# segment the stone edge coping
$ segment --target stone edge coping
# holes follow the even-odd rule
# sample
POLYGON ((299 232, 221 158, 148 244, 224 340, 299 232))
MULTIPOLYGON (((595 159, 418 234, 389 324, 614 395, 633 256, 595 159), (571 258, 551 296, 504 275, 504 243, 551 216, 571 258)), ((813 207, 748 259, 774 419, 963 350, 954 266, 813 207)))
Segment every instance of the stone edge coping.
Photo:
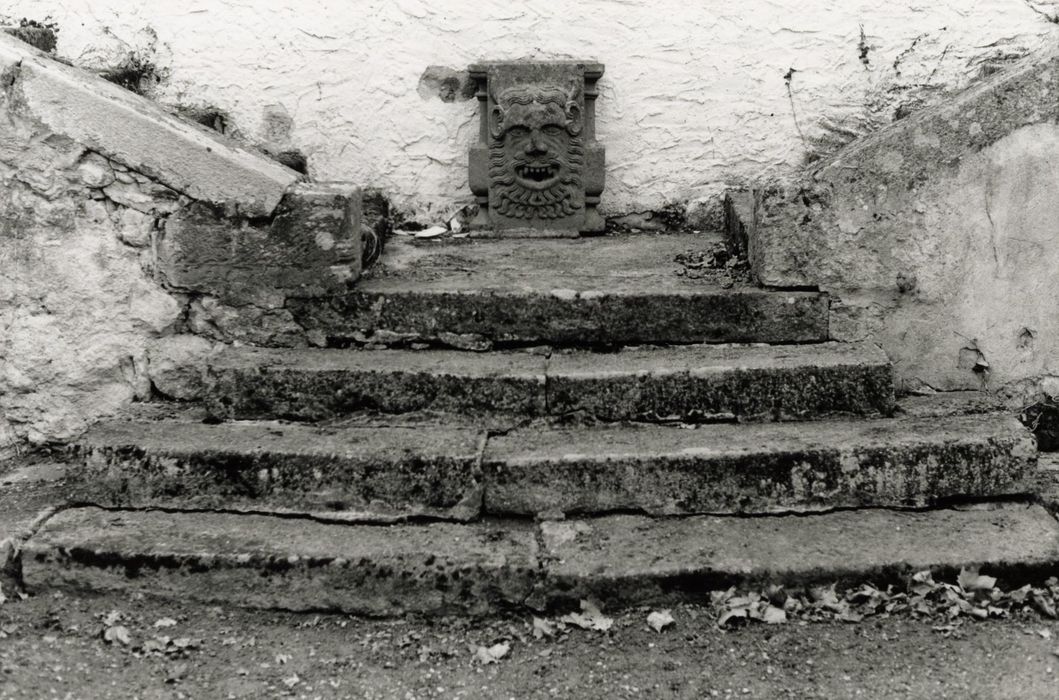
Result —
POLYGON ((85 145, 188 196, 252 218, 271 215, 290 186, 302 179, 300 174, 226 138, 170 114, 158 105, 86 71, 65 65, 16 38, 0 32, 0 66, 9 92, 14 90, 25 109, 51 129, 85 145))

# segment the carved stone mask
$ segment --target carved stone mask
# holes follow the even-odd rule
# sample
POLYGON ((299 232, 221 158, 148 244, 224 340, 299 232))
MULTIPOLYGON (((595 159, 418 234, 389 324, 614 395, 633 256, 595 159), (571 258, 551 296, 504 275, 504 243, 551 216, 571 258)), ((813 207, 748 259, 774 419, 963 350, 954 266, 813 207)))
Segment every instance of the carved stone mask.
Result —
POLYGON ((584 147, 582 137, 583 117, 576 89, 565 90, 553 85, 528 84, 509 88, 496 97, 490 116, 490 176, 493 186, 490 199, 497 212, 503 216, 520 219, 558 219, 575 214, 584 206, 583 199, 582 171, 584 162, 584 147))

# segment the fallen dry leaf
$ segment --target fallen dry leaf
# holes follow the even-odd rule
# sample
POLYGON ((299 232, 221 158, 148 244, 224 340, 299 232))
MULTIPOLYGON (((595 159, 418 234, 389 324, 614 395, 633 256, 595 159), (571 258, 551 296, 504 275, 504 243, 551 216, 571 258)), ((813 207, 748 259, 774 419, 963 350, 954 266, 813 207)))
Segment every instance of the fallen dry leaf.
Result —
POLYGON ((668 626, 673 625, 675 621, 671 614, 670 610, 662 610, 651 612, 647 618, 647 623, 650 628, 659 633, 668 626))
POLYGON ((766 624, 781 624, 787 622, 787 614, 784 609, 769 605, 764 611, 761 618, 766 624))
POLYGON ((104 629, 103 636, 104 641, 112 644, 117 643, 127 646, 131 644, 131 637, 127 627, 120 625, 114 625, 104 629))
POLYGON ((994 577, 979 575, 976 569, 961 569, 960 573, 957 580, 958 585, 965 591, 976 591, 993 589, 996 585, 997 579, 994 577))
POLYGON ((555 624, 544 619, 533 616, 532 625, 533 634, 536 639, 541 639, 545 637, 550 638, 555 636, 556 632, 555 624))
POLYGON ((493 664, 506 657, 510 650, 510 645, 506 643, 500 643, 487 647, 477 647, 474 657, 475 661, 483 665, 493 664))
POLYGON ((614 620, 604 615, 596 604, 590 600, 580 600, 581 613, 571 613, 560 618, 560 621, 574 625, 582 629, 606 632, 613 626, 614 620))
POLYGON ((155 637, 144 642, 142 648, 145 653, 164 653, 170 641, 168 637, 155 637))
POLYGON ((103 616, 102 622, 105 627, 110 627, 114 626, 123 619, 124 615, 121 611, 113 610, 103 616))
POLYGON ((1053 619, 1057 618, 1056 610, 1053 602, 1049 601, 1043 594, 1035 590, 1030 593, 1030 601, 1032 606, 1041 614, 1053 619))

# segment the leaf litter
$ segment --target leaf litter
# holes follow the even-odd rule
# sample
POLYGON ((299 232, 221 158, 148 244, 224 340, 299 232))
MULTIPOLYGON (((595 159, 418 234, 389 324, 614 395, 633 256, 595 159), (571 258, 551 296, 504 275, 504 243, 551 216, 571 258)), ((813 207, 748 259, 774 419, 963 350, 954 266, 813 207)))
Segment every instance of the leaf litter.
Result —
POLYGON ((781 624, 793 620, 808 622, 834 620, 856 623, 866 618, 902 614, 942 621, 934 629, 940 632, 952 632, 964 619, 979 620, 1006 618, 1020 610, 1033 609, 1046 618, 1057 619, 1056 602, 1059 598, 1059 579, 1052 577, 1041 587, 1026 586, 1006 592, 999 588, 995 577, 980 574, 974 569, 962 569, 955 584, 935 581, 930 570, 915 573, 902 591, 891 585, 882 589, 867 583, 839 592, 836 585, 810 587, 803 590, 788 590, 778 585, 762 591, 739 592, 736 588, 711 593, 711 600, 717 611, 718 627, 729 629, 754 621, 770 624, 781 624))
MULTIPOLYGON (((854 623, 870 618, 906 614, 932 623, 934 630, 946 634, 954 633, 965 620, 1007 619, 1017 613, 1032 611, 1046 618, 1057 619, 1056 604, 1059 601, 1059 579, 1052 577, 1041 586, 1027 585, 1005 592, 997 584, 997 578, 981 574, 975 569, 962 569, 953 583, 936 580, 930 571, 914 573, 902 585, 883 588, 867 583, 848 589, 839 589, 837 584, 788 589, 780 585, 758 590, 739 590, 735 588, 711 593, 711 606, 704 611, 721 629, 731 629, 748 624, 805 624, 816 621, 844 621, 854 623)), ((637 620, 624 615, 618 619, 604 614, 598 601, 581 599, 578 610, 557 617, 532 617, 526 620, 520 630, 509 624, 507 630, 494 629, 488 638, 470 646, 472 664, 486 666, 511 660, 514 644, 526 644, 532 639, 561 643, 573 632, 584 631, 609 636, 635 624, 644 625, 645 616, 637 620)), ((186 659, 189 652, 201 648, 202 640, 185 637, 173 638, 161 633, 180 624, 169 616, 146 625, 154 629, 143 629, 143 642, 135 640, 128 617, 117 610, 95 616, 101 623, 98 636, 104 643, 124 648, 136 656, 156 656, 174 660, 167 682, 177 682, 187 671, 181 672, 177 661, 186 659)), ((419 635, 379 641, 383 646, 411 647, 423 661, 442 656, 454 656, 458 651, 426 647, 419 635)), ((670 609, 638 608, 646 616, 646 627, 659 634, 677 624, 670 609)), ((286 654, 277 655, 275 662, 281 666, 291 659, 286 654)), ((1047 632, 1031 631, 1046 640, 1051 638, 1047 632)), ((296 673, 286 679, 297 684, 296 673)))
MULTIPOLYGON (((901 586, 878 587, 869 583, 842 590, 835 583, 790 590, 777 584, 762 590, 741 591, 734 587, 711 593, 711 608, 720 629, 731 629, 754 622, 771 625, 833 621, 857 623, 869 618, 908 615, 934 623, 932 630, 946 634, 954 633, 965 620, 1006 619, 1019 612, 1034 611, 1045 618, 1059 619, 1055 607, 1059 599, 1059 578, 1052 577, 1041 586, 1026 585, 1006 592, 997 585, 997 579, 970 568, 961 570, 954 584, 936 580, 929 569, 915 573, 901 586)), ((563 642, 571 629, 610 634, 615 632, 615 618, 605 615, 596 600, 580 600, 580 610, 554 618, 532 617, 529 626, 533 639, 563 642)), ((505 642, 491 646, 472 647, 475 661, 484 665, 495 663, 508 655, 511 646, 505 642)), ((640 608, 647 613, 647 627, 659 633, 676 623, 670 609, 654 610, 640 608)), ((1042 638, 1050 639, 1050 631, 1037 632, 1042 638)), ((629 624, 624 618, 620 626, 629 624)))

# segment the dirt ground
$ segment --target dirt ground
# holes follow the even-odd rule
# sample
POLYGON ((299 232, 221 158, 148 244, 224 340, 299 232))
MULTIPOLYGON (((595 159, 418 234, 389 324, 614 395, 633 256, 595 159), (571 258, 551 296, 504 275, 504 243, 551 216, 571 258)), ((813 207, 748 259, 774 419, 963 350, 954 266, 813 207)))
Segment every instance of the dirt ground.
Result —
POLYGON ((338 615, 310 615, 226 609, 145 598, 48 594, 21 600, 8 590, 8 600, 0 606, 0 697, 5 698, 657 698, 1059 698, 1059 625, 1027 611, 1003 621, 965 621, 954 630, 938 631, 938 620, 918 620, 908 615, 849 623, 831 622, 749 626, 732 631, 718 630, 713 609, 689 606, 672 609, 675 622, 658 633, 647 626, 647 609, 619 613, 607 633, 571 627, 536 639, 532 617, 426 620, 367 620, 338 615))

